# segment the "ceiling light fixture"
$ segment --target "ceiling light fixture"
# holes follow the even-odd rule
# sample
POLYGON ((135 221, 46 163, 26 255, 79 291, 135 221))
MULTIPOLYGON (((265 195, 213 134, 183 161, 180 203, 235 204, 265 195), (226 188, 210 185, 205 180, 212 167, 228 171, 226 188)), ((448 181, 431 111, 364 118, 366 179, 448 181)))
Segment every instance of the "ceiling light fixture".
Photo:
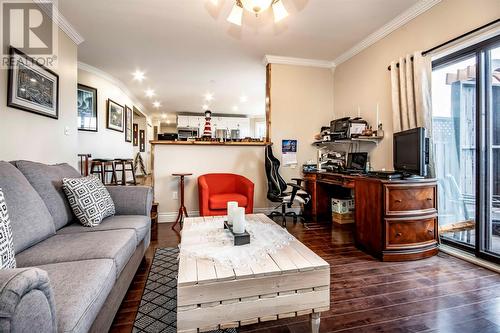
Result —
POLYGON ((137 70, 132 74, 134 78, 134 80, 141 82, 145 79, 145 73, 143 71, 137 70))
POLYGON ((153 105, 155 108, 160 108, 161 107, 161 103, 159 101, 155 101, 154 100, 153 105))
POLYGON ((152 89, 147 89, 145 92, 147 97, 151 98, 152 97, 155 95, 155 91, 152 89))
POLYGON ((203 110, 208 110, 209 108, 210 107, 206 104, 205 103, 202 107, 203 110))
POLYGON ((233 106, 233 111, 238 111, 239 107, 238 109, 238 106, 233 106))
POLYGON ((214 97, 212 93, 206 93, 205 96, 205 100, 207 101, 211 101, 215 98, 214 97))
POLYGON ((248 101, 248 97, 244 95, 240 97, 240 102, 242 103, 246 103, 248 101))
POLYGON ((167 116, 164 112, 161 116, 162 119, 166 119, 167 117, 167 116))
POLYGON ((229 22, 239 26, 242 24, 243 10, 246 10, 254 14, 258 17, 261 13, 267 10, 271 7, 274 15, 274 22, 276 23, 287 17, 289 15, 288 12, 284 6, 282 0, 235 0, 235 4, 234 4, 230 14, 227 19, 229 22))

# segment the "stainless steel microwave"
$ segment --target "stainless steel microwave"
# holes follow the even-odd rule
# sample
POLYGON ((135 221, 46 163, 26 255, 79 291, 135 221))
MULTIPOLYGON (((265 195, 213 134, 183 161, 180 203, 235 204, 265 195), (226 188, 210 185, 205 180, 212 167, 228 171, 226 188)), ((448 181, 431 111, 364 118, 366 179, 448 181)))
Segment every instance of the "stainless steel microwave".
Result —
POLYGON ((198 128, 188 127, 181 127, 177 129, 178 131, 178 140, 187 140, 188 138, 197 137, 198 137, 199 133, 199 129, 198 128))

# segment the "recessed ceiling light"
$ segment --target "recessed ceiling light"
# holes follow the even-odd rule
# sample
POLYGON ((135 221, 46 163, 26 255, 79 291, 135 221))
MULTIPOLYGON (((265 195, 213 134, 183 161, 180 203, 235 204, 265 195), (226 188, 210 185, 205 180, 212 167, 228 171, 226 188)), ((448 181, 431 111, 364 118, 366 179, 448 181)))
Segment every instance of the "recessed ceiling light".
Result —
POLYGON ((207 101, 211 101, 215 98, 214 97, 212 93, 206 93, 205 96, 205 100, 207 101))
POLYGON ((205 104, 202 106, 203 110, 208 110, 209 108, 210 107, 206 104, 205 104))
POLYGON ((143 71, 137 70, 133 73, 134 80, 141 82, 145 79, 145 73, 143 71))
POLYGON ((246 103, 248 101, 248 97, 244 95, 240 97, 240 102, 242 103, 246 103))
POLYGON ((233 111, 238 111, 239 107, 238 109, 238 106, 233 106, 232 110, 233 108, 233 111))
POLYGON ((147 97, 151 98, 152 97, 155 95, 155 91, 152 89, 147 89, 145 92, 147 97))
POLYGON ((154 101, 153 104, 153 105, 155 108, 159 108, 161 105, 162 104, 158 101, 154 101))
POLYGON ((168 116, 164 113, 161 115, 162 119, 166 119, 167 117, 168 116))

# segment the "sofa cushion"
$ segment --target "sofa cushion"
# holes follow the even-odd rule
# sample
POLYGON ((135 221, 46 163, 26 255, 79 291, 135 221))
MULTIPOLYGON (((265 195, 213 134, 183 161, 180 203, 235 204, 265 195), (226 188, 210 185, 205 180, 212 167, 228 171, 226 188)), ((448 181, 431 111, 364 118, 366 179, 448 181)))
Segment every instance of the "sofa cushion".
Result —
POLYGON ((11 163, 0 161, 0 186, 3 190, 9 211, 9 215, 12 229, 15 253, 19 253, 29 247, 55 234, 54 222, 44 202, 22 173, 15 167, 11 163))
POLYGON ((97 231, 110 230, 131 229, 135 231, 137 244, 139 244, 145 237, 150 227, 150 217, 139 215, 117 215, 119 216, 114 216, 104 219, 98 226, 91 228, 85 227, 78 223, 71 224, 57 231, 57 234, 69 234, 85 232, 93 232, 97 231))
POLYGON ((16 268, 16 264, 14 248, 12 232, 12 229, 10 224, 10 220, 3 192, 0 187, 0 269, 12 268, 10 269, 16 268))
POLYGON ((58 323, 58 332, 88 332, 111 290, 116 280, 116 270, 112 259, 99 259, 97 260, 87 260, 52 264, 37 266, 41 269, 47 272, 53 289, 56 307, 56 316, 58 323))
POLYGON ((209 200, 209 205, 210 209, 217 210, 225 210, 227 207, 227 201, 234 201, 238 202, 238 207, 246 207, 248 204, 248 200, 246 196, 236 193, 225 193, 223 194, 218 194, 210 195, 209 200))
POLYGON ((62 178, 74 178, 81 177, 80 173, 74 168, 67 164, 48 165, 29 161, 14 161, 15 165, 24 175, 45 203, 54 220, 56 231, 73 220, 75 219, 67 199, 62 189, 62 178))
POLYGON ((18 267, 27 267, 54 263, 95 259, 113 259, 116 267, 117 275, 119 275, 137 247, 136 236, 134 230, 122 229, 124 230, 118 230, 67 234, 55 235, 16 255, 16 259, 18 267))
POLYGON ((63 178, 63 189, 68 199, 70 205, 75 215, 81 224, 87 227, 94 227, 100 224, 104 218, 111 216, 115 214, 115 208, 114 203, 108 191, 99 178, 93 176, 78 178, 63 178))

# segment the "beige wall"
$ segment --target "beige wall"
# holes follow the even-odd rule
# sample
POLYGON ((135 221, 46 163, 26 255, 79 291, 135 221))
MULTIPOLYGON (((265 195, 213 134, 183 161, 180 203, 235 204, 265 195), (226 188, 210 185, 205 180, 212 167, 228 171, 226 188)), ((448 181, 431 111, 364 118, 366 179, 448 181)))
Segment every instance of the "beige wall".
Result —
POLYGON ((107 102, 108 98, 124 106, 126 105, 132 109, 134 105, 132 96, 130 96, 114 83, 103 77, 79 68, 78 73, 78 83, 86 85, 97 89, 98 101, 97 100, 98 122, 98 132, 92 132, 78 131, 78 153, 90 153, 94 158, 134 158, 134 150, 131 142, 125 142, 125 133, 112 130, 106 128, 106 122, 107 102))
POLYGON ((276 157, 281 159, 281 140, 286 139, 298 139, 298 168, 282 167, 281 174, 287 181, 291 178, 301 176, 301 165, 309 160, 316 160, 317 149, 312 145, 315 134, 319 133, 321 126, 327 126, 333 118, 333 75, 330 69, 272 64, 271 69, 271 139, 274 144, 273 152, 276 157))
POLYGON ((208 173, 234 173, 242 175, 253 181, 255 186, 254 206, 258 212, 260 208, 267 208, 268 204, 266 198, 267 186, 264 169, 264 146, 255 147, 205 146, 158 145, 153 147, 154 151, 155 177, 155 200, 159 202, 160 222, 169 222, 175 220, 180 201, 173 199, 173 192, 179 191, 179 177, 173 177, 171 173, 193 173, 193 176, 187 177, 185 187, 185 204, 189 215, 198 215, 198 194, 197 179, 200 175, 208 173))
POLYGON ((14 160, 23 159, 49 163, 67 162, 75 166, 77 165, 77 137, 76 98, 77 76, 77 46, 68 38, 64 32, 58 31, 58 67, 54 70, 59 76, 59 119, 53 119, 13 108, 6 107, 7 103, 7 82, 8 70, 0 69, 0 160, 14 160))
POLYGON ((372 166, 376 169, 386 168, 392 170, 392 117, 390 87, 390 76, 387 68, 392 60, 411 52, 421 50, 426 50, 500 17, 500 2, 496 0, 443 0, 442 2, 349 60, 341 64, 336 68, 334 77, 335 81, 334 93, 335 103, 335 113, 340 116, 344 114, 353 116, 357 114, 357 104, 361 107, 363 117, 373 124, 376 122, 376 104, 380 103, 381 117, 386 137, 378 147, 374 148, 370 155, 372 166))

